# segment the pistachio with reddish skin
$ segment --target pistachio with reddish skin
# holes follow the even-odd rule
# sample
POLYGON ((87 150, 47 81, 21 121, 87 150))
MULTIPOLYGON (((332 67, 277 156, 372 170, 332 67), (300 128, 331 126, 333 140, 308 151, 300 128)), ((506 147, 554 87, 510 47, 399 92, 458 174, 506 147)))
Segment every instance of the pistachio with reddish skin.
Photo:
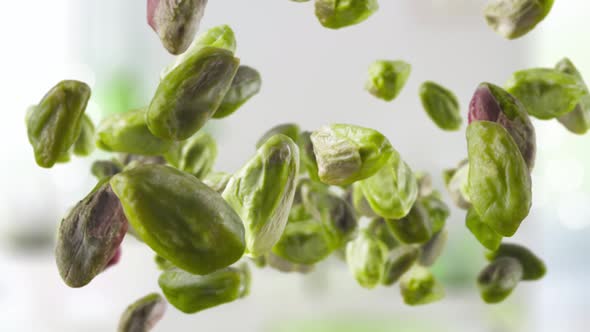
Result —
POLYGON ((166 302, 160 294, 152 293, 138 300, 127 307, 120 319, 117 331, 120 332, 146 332, 151 330, 154 326, 163 316, 166 310, 166 302))

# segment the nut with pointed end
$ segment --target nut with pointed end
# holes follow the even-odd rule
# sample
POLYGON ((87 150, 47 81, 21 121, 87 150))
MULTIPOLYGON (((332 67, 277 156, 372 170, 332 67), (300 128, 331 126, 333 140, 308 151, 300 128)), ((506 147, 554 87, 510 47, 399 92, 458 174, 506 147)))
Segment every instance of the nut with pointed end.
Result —
POLYGON ((121 316, 118 327, 117 332, 149 332, 163 316, 166 310, 166 302, 160 294, 152 293, 140 299, 128 306, 121 316))

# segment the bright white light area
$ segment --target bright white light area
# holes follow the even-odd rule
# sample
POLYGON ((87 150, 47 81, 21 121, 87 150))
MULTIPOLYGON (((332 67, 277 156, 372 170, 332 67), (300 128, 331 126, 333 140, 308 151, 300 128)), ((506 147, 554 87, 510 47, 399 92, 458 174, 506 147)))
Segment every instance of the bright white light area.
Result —
POLYGON ((590 194, 583 192, 573 192, 561 197, 558 208, 559 222, 561 224, 569 229, 578 230, 588 227, 590 224, 590 194))

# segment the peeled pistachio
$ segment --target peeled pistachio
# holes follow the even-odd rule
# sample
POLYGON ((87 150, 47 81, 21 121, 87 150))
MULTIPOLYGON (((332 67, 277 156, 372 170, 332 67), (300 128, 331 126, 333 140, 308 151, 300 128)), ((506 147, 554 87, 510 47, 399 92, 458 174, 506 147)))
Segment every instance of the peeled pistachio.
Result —
POLYGON ((543 261, 528 249, 520 245, 507 243, 502 243, 496 251, 490 252, 487 256, 488 260, 493 261, 501 257, 511 257, 519 261, 523 268, 523 273, 522 280, 537 280, 542 278, 546 273, 546 267, 543 261))
POLYGON ((115 257, 127 230, 128 223, 119 200, 109 185, 109 179, 107 178, 100 182, 85 198, 76 205, 60 223, 55 251, 57 267, 64 282, 71 287, 82 287, 88 284, 91 280, 105 269, 111 260, 115 257))
POLYGON ((138 300, 126 308, 120 319, 117 332, 149 332, 163 316, 166 310, 166 302, 160 294, 152 293, 138 300))
POLYGON ((346 247, 346 260, 350 271, 361 286, 369 289, 373 288, 379 284, 383 277, 385 264, 387 257, 387 246, 367 231, 361 231, 356 238, 349 242, 346 247))
POLYGON ((386 286, 390 286, 396 283, 400 278, 404 274, 411 269, 414 264, 418 259, 420 255, 420 249, 414 246, 401 246, 391 251, 386 262, 382 284, 386 286))
POLYGON ((110 177, 122 171, 123 165, 113 160, 97 160, 92 163, 91 169, 91 173, 99 180, 110 177))
POLYGON ((324 27, 332 29, 338 29, 360 23, 368 18, 378 10, 379 6, 377 0, 315 0, 315 13, 317 18, 324 27))
POLYGON ((583 135, 590 129, 590 93, 586 84, 580 73, 570 59, 564 58, 554 67, 559 71, 574 76, 584 86, 586 93, 581 98, 579 102, 572 111, 563 115, 558 118, 558 121, 564 125, 567 129, 576 134, 583 135))
POLYGON ((427 114, 436 125, 441 129, 449 131, 455 131, 460 129, 462 122, 462 118, 460 112, 460 107, 459 102, 455 94, 448 89, 432 81, 428 81, 421 84, 419 93, 422 105, 427 114))
POLYGON ((433 234, 432 231, 432 222, 428 214, 428 212, 424 207, 420 201, 416 201, 408 214, 404 218, 397 220, 387 220, 395 237, 401 242, 407 244, 419 244, 424 243, 430 240, 433 234))
POLYGON ((311 139, 318 166, 318 175, 322 182, 333 185, 348 185, 352 183, 372 176, 387 163, 394 152, 393 148, 385 136, 375 130, 354 125, 334 124, 329 126, 325 126, 312 133, 311 139))
POLYGON ((185 51, 193 40, 198 29, 207 4, 207 0, 177 0, 173 1, 165 0, 147 0, 147 17, 148 23, 157 34, 165 48, 172 54, 176 55, 185 51))
POLYGON ((395 237, 391 229, 390 223, 386 221, 382 218, 375 218, 370 221, 367 230, 384 244, 387 246, 388 250, 394 249, 400 246, 399 241, 395 237))
POLYGON ((203 132, 198 132, 187 140, 181 143, 178 164, 177 168, 188 173, 192 174, 201 180, 208 175, 214 165, 217 155, 217 145, 214 139, 210 134, 203 132))
POLYGON ((485 18, 488 24, 495 32, 508 39, 516 39, 526 34, 532 30, 545 18, 552 8, 554 0, 490 0, 487 5, 484 12, 485 18))
POLYGON ((237 172, 233 175, 223 192, 222 196, 243 220, 246 232, 246 252, 252 256, 258 256, 268 253, 279 240, 285 228, 295 193, 299 164, 299 153, 297 145, 287 136, 280 134, 271 137, 257 150, 256 155, 252 158, 237 172))
POLYGON ((450 215, 450 211, 447 205, 442 199, 440 193, 437 191, 433 191, 430 195, 423 197, 419 198, 420 203, 424 206, 429 216, 432 223, 432 231, 434 235, 444 228, 447 219, 450 215))
POLYGON ((286 227, 280 239, 273 248, 272 252, 277 256, 295 264, 312 265, 326 258, 334 249, 331 245, 330 241, 321 223, 315 220, 311 219, 305 221, 289 222, 286 227))
POLYGON ((254 96, 260 92, 262 81, 260 73, 255 69, 249 66, 242 65, 238 69, 233 79, 230 87, 228 91, 225 95, 219 107, 212 117, 218 119, 224 118, 234 113, 244 104, 254 96))
POLYGON ((408 272, 403 275, 400 281, 400 290, 405 303, 409 305, 423 305, 437 301, 443 298, 445 294, 443 287, 435 278, 431 272, 426 268, 415 264, 408 272))
POLYGON ((523 275, 523 268, 519 261, 513 258, 507 257, 502 257, 495 260, 486 267, 479 275, 477 281, 480 291, 482 299, 487 303, 497 303, 502 301, 511 294, 511 293, 521 280, 523 275))
POLYGON ((232 176, 232 174, 223 172, 211 172, 201 181, 215 191, 221 194, 224 191, 232 176))
POLYGON ((391 101, 397 97, 405 85, 411 72, 411 65, 405 61, 397 60, 399 61, 377 60, 371 64, 368 71, 369 75, 365 88, 367 91, 376 97, 387 101, 391 101))

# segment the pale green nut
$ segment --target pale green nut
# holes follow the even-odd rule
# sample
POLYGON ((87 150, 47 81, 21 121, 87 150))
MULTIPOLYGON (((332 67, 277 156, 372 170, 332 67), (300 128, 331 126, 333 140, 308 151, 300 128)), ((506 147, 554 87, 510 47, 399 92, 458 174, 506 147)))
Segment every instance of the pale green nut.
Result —
POLYGON ((332 29, 337 29, 361 23, 367 19, 379 9, 379 6, 377 0, 315 0, 315 14, 322 26, 332 29))
POLYGON ((569 58, 564 58, 554 67, 561 72, 571 75, 577 78, 579 82, 585 87, 585 93, 581 98, 579 102, 572 111, 559 117, 558 120, 563 125, 571 132, 580 135, 586 134, 590 127, 590 93, 587 86, 578 70, 569 58))
POLYGON ((239 66, 239 59, 234 57, 232 52, 225 49, 212 47, 204 47, 189 56, 162 79, 149 106, 146 117, 147 124, 151 132, 156 136, 166 140, 175 140, 179 141, 187 139, 204 126, 217 110, 230 87, 239 66))
POLYGON ((553 6, 554 0, 490 0, 484 11, 484 15, 488 25, 498 34, 508 39, 516 39, 526 34, 535 28, 548 14, 553 6))
POLYGON ((543 261, 527 248, 520 245, 508 243, 502 243, 499 248, 495 251, 488 253, 487 257, 489 261, 494 261, 502 257, 510 257, 519 261, 523 268, 523 274, 522 279, 528 281, 538 280, 544 277, 546 273, 546 267, 543 261))
POLYGON ((578 80, 574 75, 567 74, 555 69, 543 68, 534 68, 515 72, 506 84, 506 90, 520 101, 526 108, 529 115, 544 120, 558 118, 572 111, 587 92, 583 83, 578 80))
POLYGON ((239 170, 233 175, 222 194, 223 197, 242 219, 246 230, 246 253, 254 257, 268 253, 279 240, 285 228, 296 190, 296 180, 299 170, 299 151, 297 145, 289 137, 279 134, 268 139, 257 151, 255 155, 239 170))
POLYGON ((183 270, 177 269, 165 270, 160 276, 158 282, 160 287, 169 303, 179 310, 187 314, 191 314, 226 303, 234 301, 242 297, 248 286, 249 277, 242 268, 227 267, 202 276, 191 274, 183 270))
POLYGON ((441 129, 448 131, 455 131, 459 130, 462 124, 462 118, 460 112, 460 107, 459 102, 455 94, 448 89, 432 81, 425 81, 420 87, 419 94, 423 108, 432 121, 441 129))
POLYGON ((228 266, 241 258, 245 250, 244 227, 239 215, 223 200, 221 196, 192 175, 168 166, 152 164, 145 164, 136 166, 114 176, 109 182, 122 204, 125 215, 140 238, 154 251, 177 267, 194 274, 207 274, 228 266))
POLYGON ((26 115, 26 120, 28 139, 33 148, 36 162, 40 167, 50 168, 59 160, 69 160, 69 151, 80 135, 82 129, 84 113, 91 94, 89 86, 83 82, 70 80, 60 82, 47 92, 38 105, 28 108, 26 115))
POLYGON ((432 228, 432 221, 426 209, 420 201, 416 201, 414 205, 406 216, 398 220, 387 220, 395 237, 401 242, 405 244, 421 244, 425 243, 431 239, 433 235, 432 228))
POLYGON ((399 60, 395 61, 383 60, 377 60, 369 66, 367 83, 365 85, 365 89, 374 96, 385 101, 392 101, 397 97, 405 85, 411 73, 411 65, 404 61, 399 60))
POLYGON ((346 260, 350 271, 360 285, 365 288, 371 289, 377 286, 383 278, 385 264, 387 259, 388 251, 386 245, 384 244, 367 231, 361 231, 356 238, 349 242, 346 247, 346 260))
POLYGON ((367 232, 368 231, 380 241, 387 246, 388 250, 392 250, 400 246, 400 242, 396 238, 391 229, 390 223, 382 218, 373 218, 370 222, 367 228, 367 232))
POLYGON ((408 272, 403 275, 400 281, 400 291, 405 303, 412 306, 428 304, 440 300, 446 295, 443 287, 435 278, 429 269, 415 264, 408 272))
POLYGON ((232 176, 232 174, 224 172, 211 172, 201 180, 205 184, 215 191, 221 194, 224 191, 232 176))
POLYGON ((389 160, 377 173, 370 177, 359 182, 363 193, 372 210, 378 215, 387 219, 400 219, 406 216, 412 207, 418 196, 418 183, 410 167, 404 162, 396 151, 393 152, 389 160))
POLYGON ((163 316, 166 310, 167 303, 159 293, 152 293, 138 300, 127 307, 120 318, 117 332, 149 332, 163 316))
POLYGON ((83 157, 84 156, 88 156, 94 151, 95 145, 95 139, 94 137, 95 133, 95 129, 94 125, 88 116, 85 113, 82 118, 81 125, 81 129, 80 134, 77 139, 73 146, 73 151, 75 155, 83 157))
POLYGON ((177 168, 185 172, 192 174, 200 179, 204 179, 211 171, 214 165, 218 152, 216 141, 210 134, 203 132, 198 132, 187 140, 182 142, 179 148, 177 168))
POLYGON ((324 228, 320 222, 310 218, 309 220, 289 222, 286 227, 279 241, 273 248, 272 251, 275 255, 295 264, 312 265, 321 261, 333 252, 334 248, 331 244, 330 240, 324 228))
POLYGON ((389 253, 389 255, 385 266, 384 275, 381 283, 386 286, 390 286, 394 284, 408 271, 409 271, 416 262, 420 256, 420 249, 414 246, 400 246, 389 253))
POLYGON ((166 153, 173 145, 173 141, 162 139, 153 135, 148 128, 145 118, 147 112, 143 109, 139 109, 123 113, 115 113, 104 119, 99 125, 97 132, 96 144, 100 149, 111 152, 121 152, 133 154, 157 156, 166 153))
POLYGON ((122 171, 123 165, 115 160, 97 160, 92 163, 91 168, 91 173, 99 180, 110 177, 122 171))
POLYGON ((444 228, 446 221, 450 215, 450 210, 447 204, 442 200, 441 195, 438 191, 433 191, 430 195, 423 197, 419 198, 420 203, 424 206, 430 218, 432 225, 432 231, 434 235, 444 228))
POLYGON ((344 186, 371 177, 381 169, 395 152, 387 138, 376 130, 353 125, 341 124, 334 124, 329 126, 325 126, 312 133, 311 139, 318 167, 318 174, 321 181, 328 184, 344 186))
POLYGON ((480 217, 475 210, 472 208, 467 211, 466 217, 466 226, 469 230, 480 243, 486 248, 490 250, 494 251, 498 249, 502 241, 503 237, 487 224, 482 221, 480 217))
POLYGON ((531 177, 528 168, 518 147, 507 130, 498 124, 486 121, 474 121, 467 127, 467 137, 469 160, 468 191, 474 209, 484 222, 500 235, 508 237, 514 235, 523 220, 528 216, 531 206, 532 200, 531 177))
POLYGON ((269 139, 273 136, 278 134, 282 134, 290 138, 295 142, 298 142, 299 137, 300 129, 298 125, 293 123, 284 123, 286 124, 281 124, 274 127, 265 132, 257 142, 255 147, 259 148, 269 139))
POLYGON ((481 271, 478 277, 477 282, 481 297, 487 303, 491 304, 500 302, 507 298, 522 279, 523 273, 523 268, 519 261, 513 258, 507 257, 501 257, 488 265, 485 269, 481 271))
POLYGON ((229 89, 225 95, 219 107, 212 117, 218 119, 224 118, 234 113, 249 100, 260 92, 262 84, 262 79, 260 73, 255 69, 249 66, 242 65, 238 69, 229 89))

